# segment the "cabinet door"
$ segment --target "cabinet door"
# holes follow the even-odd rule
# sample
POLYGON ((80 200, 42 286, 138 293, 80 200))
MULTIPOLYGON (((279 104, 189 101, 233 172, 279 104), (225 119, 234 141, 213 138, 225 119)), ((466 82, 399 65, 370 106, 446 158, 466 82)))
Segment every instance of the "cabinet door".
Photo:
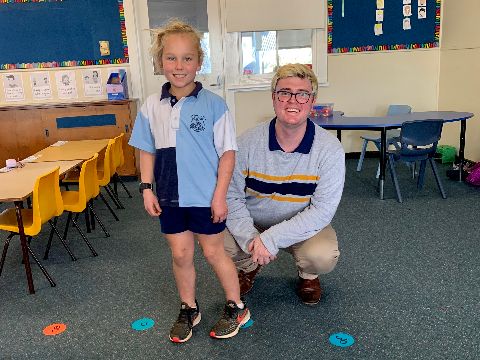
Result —
POLYGON ((0 127, 3 131, 0 131, 0 168, 5 166, 5 160, 11 158, 18 159, 22 159, 27 157, 46 147, 50 144, 48 138, 49 132, 43 125, 42 116, 41 112, 28 109, 14 109, 10 110, 0 111, 0 127))

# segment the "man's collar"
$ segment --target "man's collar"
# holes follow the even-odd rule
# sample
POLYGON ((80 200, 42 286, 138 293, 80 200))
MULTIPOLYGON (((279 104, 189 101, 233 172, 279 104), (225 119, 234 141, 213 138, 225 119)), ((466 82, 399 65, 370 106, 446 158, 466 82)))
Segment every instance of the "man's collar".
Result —
MULTIPOLYGON (((166 82, 162 87, 161 96, 160 100, 167 99, 173 96, 174 97, 169 91, 171 87, 171 83, 170 82, 166 82)), ((196 81, 195 83, 195 87, 191 93, 186 97, 193 96, 197 97, 199 92, 202 88, 202 86, 201 82, 196 81)))
MULTIPOLYGON (((304 154, 308 154, 310 151, 313 143, 315 131, 315 126, 313 122, 309 119, 307 119, 307 125, 305 133, 303 138, 301 142, 297 148, 293 152, 303 153, 304 154)), ((276 117, 271 120, 269 127, 269 150, 273 151, 277 150, 284 151, 279 144, 276 138, 275 129, 276 117)))

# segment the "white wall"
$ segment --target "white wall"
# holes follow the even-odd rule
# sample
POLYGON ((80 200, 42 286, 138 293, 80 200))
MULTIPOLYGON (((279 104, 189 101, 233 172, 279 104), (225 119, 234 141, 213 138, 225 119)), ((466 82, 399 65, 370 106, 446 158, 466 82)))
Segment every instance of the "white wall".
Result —
MULTIPOLYGON (((480 11, 480 2, 468 0, 444 0, 442 17, 443 23, 440 65, 440 74, 439 109, 444 110, 468 111, 478 115, 467 121, 466 146, 465 157, 475 161, 480 161, 480 124, 478 120, 480 112, 480 32, 478 25, 478 15, 480 11)), ((442 142, 458 146, 459 123, 453 123, 445 127, 442 138, 442 142)))

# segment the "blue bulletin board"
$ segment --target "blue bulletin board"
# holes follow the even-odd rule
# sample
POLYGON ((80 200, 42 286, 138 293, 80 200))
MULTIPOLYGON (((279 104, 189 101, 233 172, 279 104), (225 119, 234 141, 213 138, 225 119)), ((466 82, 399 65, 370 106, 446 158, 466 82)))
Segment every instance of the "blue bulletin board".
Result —
POLYGON ((128 63, 128 54, 123 5, 123 0, 0 0, 0 31, 2 38, 0 42, 0 70, 63 67, 128 63), (109 41, 110 55, 102 56, 100 52, 99 41, 109 41))
POLYGON ((335 53, 390 50, 425 48, 439 47, 440 21, 440 0, 328 0, 328 53, 335 53))

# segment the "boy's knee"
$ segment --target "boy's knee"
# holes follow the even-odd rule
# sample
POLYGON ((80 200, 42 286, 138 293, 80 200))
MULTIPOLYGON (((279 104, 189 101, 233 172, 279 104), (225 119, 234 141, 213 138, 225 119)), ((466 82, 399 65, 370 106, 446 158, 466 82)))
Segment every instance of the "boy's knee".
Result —
POLYGON ((180 250, 182 251, 178 251, 172 252, 172 258, 176 266, 184 266, 189 264, 193 262, 193 258, 190 254, 190 252, 185 250, 180 250))
POLYGON ((216 249, 206 248, 202 248, 203 254, 208 263, 213 264, 211 263, 215 263, 219 256, 218 251, 214 250, 216 249))

